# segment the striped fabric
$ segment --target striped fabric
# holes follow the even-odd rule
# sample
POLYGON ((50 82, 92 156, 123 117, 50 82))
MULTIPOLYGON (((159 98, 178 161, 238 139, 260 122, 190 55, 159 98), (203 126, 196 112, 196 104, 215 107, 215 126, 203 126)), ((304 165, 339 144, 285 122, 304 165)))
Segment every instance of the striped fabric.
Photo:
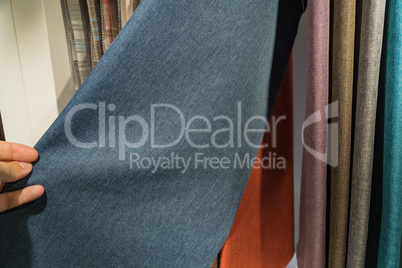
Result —
POLYGON ((102 0, 101 6, 102 28, 102 36, 103 48, 105 52, 116 37, 120 30, 119 26, 118 5, 118 0, 102 0))
POLYGON ((122 29, 130 18, 134 11, 138 6, 140 4, 141 0, 119 0, 118 3, 119 15, 120 25, 120 29, 122 29))
POLYGON ((125 14, 127 22, 128 20, 131 16, 134 11, 138 6, 140 4, 141 0, 122 0, 125 1, 125 14))
POLYGON ((88 14, 86 3, 84 1, 72 0, 63 0, 66 1, 65 6, 67 8, 68 16, 69 20, 67 21, 72 32, 72 40, 70 40, 71 46, 71 56, 73 63, 73 68, 76 68, 78 71, 78 77, 77 82, 81 85, 84 81, 90 72, 92 68, 91 61, 90 36, 88 14))
POLYGON ((67 42, 68 54, 71 72, 73 81, 74 89, 77 91, 81 84, 81 80, 79 74, 77 58, 74 41, 74 37, 72 27, 70 16, 67 6, 67 0, 61 0, 62 11, 65 29, 66 38, 67 42))
POLYGON ((91 29, 90 34, 92 53, 92 66, 95 66, 99 61, 103 54, 102 39, 102 28, 101 19, 100 2, 96 0, 87 0, 88 11, 89 15, 89 21, 91 29))
POLYGON ((139 4, 141 0, 88 0, 84 1, 76 0, 61 0, 69 58, 74 87, 77 91, 92 69, 97 64, 104 53, 127 22, 139 4))
POLYGON ((119 25, 120 29, 122 29, 127 22, 128 20, 126 18, 126 11, 125 4, 126 6, 125 0, 118 0, 118 7, 119 25))

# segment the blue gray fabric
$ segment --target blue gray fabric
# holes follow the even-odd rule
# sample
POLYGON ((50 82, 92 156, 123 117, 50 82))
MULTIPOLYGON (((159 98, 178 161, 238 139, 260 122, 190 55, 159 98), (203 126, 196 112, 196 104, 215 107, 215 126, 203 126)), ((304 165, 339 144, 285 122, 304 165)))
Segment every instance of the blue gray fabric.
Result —
POLYGON ((226 239, 252 168, 250 163, 257 153, 266 125, 262 118, 268 117, 268 96, 276 94, 290 54, 302 9, 300 2, 288 0, 248 0, 216 1, 158 0, 143 1, 68 105, 36 145, 40 158, 29 177, 5 187, 5 191, 11 191, 29 184, 42 184, 46 190, 45 195, 31 204, 0 214, 0 267, 209 267, 226 239), (164 166, 154 167, 152 161, 163 160, 164 166), (220 162, 207 160, 203 157, 216 157, 220 162), (183 135, 183 121, 189 126, 183 135), (257 130, 244 133, 245 127, 257 130), (233 136, 226 129, 233 126, 233 136), (187 167, 183 163, 190 159, 187 167))

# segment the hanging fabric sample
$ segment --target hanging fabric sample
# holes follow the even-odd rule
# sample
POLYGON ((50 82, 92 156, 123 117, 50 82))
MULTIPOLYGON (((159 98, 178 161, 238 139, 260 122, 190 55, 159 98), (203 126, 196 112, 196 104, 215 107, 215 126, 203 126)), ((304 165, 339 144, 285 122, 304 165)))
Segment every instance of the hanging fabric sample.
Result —
POLYGON ((383 34, 383 30, 385 9, 385 0, 380 1, 377 0, 373 1, 362 1, 362 18, 360 28, 360 44, 359 58, 357 80, 356 111, 355 119, 354 144, 351 191, 347 261, 347 267, 365 267, 366 247, 369 218, 374 144, 377 101, 380 67, 383 34))
POLYGON ((330 2, 321 0, 313 0, 308 3, 307 11, 308 22, 307 80, 306 93, 306 122, 309 124, 304 128, 302 133, 305 147, 303 153, 300 211, 299 223, 300 222, 299 240, 297 248, 297 254, 298 266, 302 268, 325 267, 326 245, 326 205, 327 171, 327 128, 328 106, 329 68, 329 34, 330 12, 330 2))
POLYGON ((385 91, 384 150, 383 189, 382 217, 378 261, 378 267, 383 267, 398 268, 401 264, 400 259, 402 228, 402 143, 402 79, 401 75, 402 71, 402 55, 401 51, 402 43, 402 1, 398 0, 391 0, 387 2, 386 37, 385 43, 386 47, 385 91))
POLYGON ((66 33, 67 42, 69 54, 70 66, 72 70, 73 81, 76 89, 83 83, 91 70, 91 48, 90 33, 87 8, 85 1, 62 0, 61 2, 66 33))
POLYGON ((99 61, 103 54, 102 39, 102 26, 101 19, 100 2, 97 0, 87 0, 88 11, 89 15, 89 21, 91 29, 90 34, 92 53, 92 66, 95 66, 99 61))
POLYGON ((102 0, 101 5, 102 28, 102 34, 103 50, 106 51, 116 37, 120 30, 119 24, 118 1, 116 0, 102 0))
POLYGON ((338 166, 332 166, 330 173, 329 211, 328 266, 330 268, 345 267, 346 261, 346 255, 349 209, 351 145, 352 138, 351 134, 352 118, 353 82, 354 58, 355 32, 355 17, 356 5, 355 1, 343 0, 333 2, 332 32, 331 75, 332 80, 331 85, 331 103, 338 102, 333 108, 337 107, 338 113, 338 119, 333 119, 333 123, 338 122, 338 130, 337 134, 331 132, 331 148, 334 144, 338 144, 338 150, 331 150, 331 162, 337 162, 338 166))

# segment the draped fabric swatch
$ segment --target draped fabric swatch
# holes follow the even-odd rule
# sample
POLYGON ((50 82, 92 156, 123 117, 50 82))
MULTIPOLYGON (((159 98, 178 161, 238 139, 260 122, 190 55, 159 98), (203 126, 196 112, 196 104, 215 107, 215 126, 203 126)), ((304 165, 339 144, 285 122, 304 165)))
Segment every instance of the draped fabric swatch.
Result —
POLYGON ((301 195, 300 204, 300 235, 297 250, 297 261, 299 267, 304 268, 325 267, 326 245, 326 198, 327 176, 326 151, 327 153, 327 121, 325 110, 328 103, 329 71, 329 36, 330 4, 329 0, 310 0, 308 4, 307 12, 308 16, 308 29, 307 74, 306 99, 306 123, 314 116, 317 120, 312 121, 303 131, 305 146, 316 152, 304 150, 303 154, 302 175, 301 195), (319 159, 319 153, 323 158, 319 159))
POLYGON ((360 44, 359 59, 357 83, 356 107, 353 160, 351 189, 350 212, 347 260, 347 267, 365 267, 365 259, 369 218, 371 189, 375 126, 380 67, 385 9, 386 0, 370 0, 362 2, 362 19, 360 27, 360 44))
POLYGON ((254 166, 228 237, 224 244, 220 253, 219 268, 256 267, 267 268, 286 267, 293 255, 294 250, 293 191, 293 56, 291 56, 279 93, 275 102, 270 120, 270 132, 265 133, 262 144, 268 144, 268 148, 261 148, 257 156, 258 160, 254 166))
POLYGON ((328 268, 345 267, 348 225, 349 192, 350 176, 351 146, 352 104, 353 88, 354 52, 355 28, 355 12, 356 5, 355 1, 345 0, 337 0, 333 2, 332 35, 332 79, 331 86, 332 96, 331 103, 338 102, 338 120, 333 120, 333 122, 338 122, 338 135, 331 134, 331 145, 337 143, 338 145, 338 150, 331 150, 331 162, 335 163, 338 162, 338 166, 331 168, 330 176, 329 211, 328 268))
POLYGON ((101 6, 102 26, 102 34, 103 50, 106 51, 116 37, 120 30, 119 25, 118 0, 102 0, 101 6))
POLYGON ((90 33, 87 7, 84 1, 62 0, 61 3, 62 4, 64 21, 65 25, 67 42, 69 55, 70 64, 72 71, 73 80, 76 90, 81 85, 91 71, 91 48, 90 33))
MULTIPOLYGON (((41 156, 30 175, 20 181, 6 185, 4 192, 22 188, 28 184, 43 184, 47 194, 34 202, 0 215, 0 267, 57 267, 62 263, 72 267, 207 267, 211 265, 228 235, 252 168, 203 168, 194 164, 195 152, 220 159, 233 159, 234 155, 255 157, 263 138, 262 131, 255 131, 244 139, 244 124, 251 118, 257 118, 248 129, 265 129, 268 114, 269 91, 279 91, 279 87, 269 87, 274 72, 283 74, 290 55, 302 10, 299 2, 254 0, 208 1, 159 0, 142 2, 134 14, 64 110, 35 146, 41 156), (191 127, 205 129, 205 122, 199 116, 212 120, 211 135, 191 135, 191 141, 201 145, 210 144, 208 148, 195 148, 185 139, 170 147, 154 148, 143 123, 154 123, 156 145, 166 145, 176 140, 181 131, 183 123, 176 110, 159 106, 156 122, 151 120, 153 104, 170 104, 180 109, 187 123, 194 117, 191 127), (174 153, 194 161, 185 169, 164 167, 152 172, 149 167, 130 166, 132 153, 147 158, 169 157, 174 153), (237 122, 241 131, 235 130, 241 139, 232 139, 236 146, 212 146, 212 133, 229 127, 231 122, 237 122), (285 25, 278 25, 278 15, 287 13, 285 25), (100 111, 108 114, 102 122, 100 111), (220 115, 223 120, 213 120, 220 115), (287 48, 276 51, 276 47, 287 48)), ((215 137, 218 145, 227 144, 228 135, 215 137)))
POLYGON ((385 43, 387 47, 386 56, 385 81, 385 121, 384 134, 385 138, 384 143, 383 204, 378 263, 378 267, 398 268, 400 264, 400 255, 402 223, 402 127, 402 54, 401 50, 402 44, 402 0, 389 0, 387 10, 387 24, 386 28, 387 36, 385 43))
POLYGON ((95 66, 99 61, 103 54, 102 39, 102 26, 101 19, 100 2, 97 0, 87 0, 88 9, 89 17, 89 21, 91 28, 90 36, 91 40, 92 56, 92 66, 95 66))

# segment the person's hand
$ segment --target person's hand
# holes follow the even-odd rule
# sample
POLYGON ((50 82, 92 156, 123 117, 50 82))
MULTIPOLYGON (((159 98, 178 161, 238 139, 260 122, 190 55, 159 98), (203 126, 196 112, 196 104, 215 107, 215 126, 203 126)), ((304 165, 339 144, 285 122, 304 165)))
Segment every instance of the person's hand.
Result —
MULTIPOLYGON (((0 141, 0 193, 3 188, 5 183, 19 180, 29 174, 32 170, 32 166, 31 162, 35 161, 38 157, 38 152, 33 148, 20 144, 0 141)), ((44 192, 44 188, 40 185, 33 185, 35 186, 30 186, 17 191, 9 192, 0 194, 0 212, 13 208, 32 201, 40 197, 44 192)))

